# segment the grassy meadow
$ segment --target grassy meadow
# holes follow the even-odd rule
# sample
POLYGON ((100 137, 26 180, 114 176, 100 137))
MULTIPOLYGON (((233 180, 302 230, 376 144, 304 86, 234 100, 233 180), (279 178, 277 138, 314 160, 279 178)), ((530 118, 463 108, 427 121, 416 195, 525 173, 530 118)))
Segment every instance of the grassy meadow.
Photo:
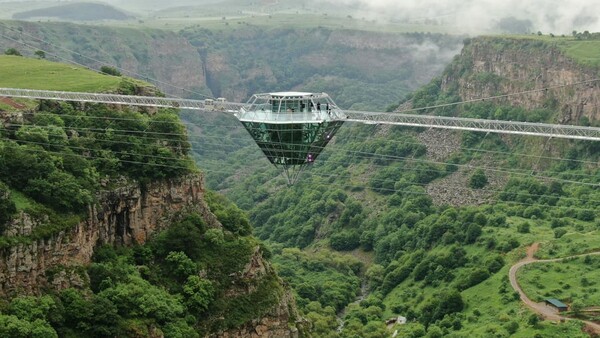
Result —
POLYGON ((105 75, 76 66, 57 63, 44 60, 15 56, 0 55, 0 87, 47 90, 93 92, 104 92, 114 90, 119 86, 122 78, 105 75))
POLYGON ((600 257, 591 255, 591 256, 580 257, 558 262, 540 263, 535 263, 525 266, 519 272, 518 278, 525 292, 532 300, 540 302, 547 298, 556 298, 566 303, 570 303, 578 299, 582 301, 585 307, 598 306, 600 303, 600 294, 598 290, 600 278, 600 257))

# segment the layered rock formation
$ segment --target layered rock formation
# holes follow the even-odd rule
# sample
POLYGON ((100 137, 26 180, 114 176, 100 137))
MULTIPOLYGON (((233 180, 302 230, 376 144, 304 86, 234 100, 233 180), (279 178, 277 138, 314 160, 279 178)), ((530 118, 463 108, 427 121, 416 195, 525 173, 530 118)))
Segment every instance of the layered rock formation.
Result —
MULTIPOLYGON (((87 218, 70 229, 59 233, 47 240, 35 240, 30 243, 14 245, 0 252, 0 294, 5 297, 20 294, 41 294, 48 289, 61 290, 69 287, 84 288, 88 281, 84 266, 90 263, 95 248, 102 244, 119 245, 144 244, 154 233, 169 226, 181 213, 198 212, 209 227, 222 227, 204 200, 204 187, 201 175, 197 174, 174 179, 151 183, 142 189, 138 184, 126 184, 122 181, 119 188, 102 193, 97 204, 88 207, 87 218)), ((279 301, 267 313, 252 320, 241 327, 215 334, 218 338, 249 337, 299 337, 295 322, 300 318, 289 290, 282 288, 269 291, 278 293, 279 301)), ((257 292, 250 286, 257 285, 247 281, 259 281, 265 278, 278 278, 269 262, 262 257, 261 250, 257 247, 243 270, 234 279, 226 297, 235 297, 241 294, 257 292)), ((3 235, 8 237, 29 236, 36 228, 48 222, 47 216, 36 217, 21 212, 11 223, 3 235)))
MULTIPOLYGON (((87 219, 77 224, 71 229, 61 232, 49 239, 34 241, 28 244, 19 244, 0 252, 0 294, 26 293, 31 294, 38 294, 45 288, 52 286, 47 271, 58 269, 69 271, 69 267, 81 266, 90 263, 95 247, 104 244, 121 245, 142 244, 155 232, 169 225, 180 210, 198 211, 209 226, 221 226, 204 201, 202 177, 198 174, 181 178, 151 183, 144 190, 138 184, 128 184, 114 190, 102 193, 98 203, 89 207, 87 219)), ((45 223, 45 219, 37 219, 25 213, 21 213, 11 224, 5 232, 5 236, 29 236, 36 227, 45 223)), ((61 289, 70 285, 63 280, 73 280, 74 285, 80 284, 82 276, 64 276, 55 286, 61 289)))
POLYGON ((586 117, 590 120, 600 120, 600 83, 596 81, 574 86, 569 84, 589 81, 597 78, 598 70, 591 67, 586 67, 567 55, 559 46, 531 39, 475 38, 464 47, 461 53, 447 71, 442 79, 442 89, 446 90, 451 86, 458 86, 458 92, 463 101, 510 93, 528 92, 522 95, 512 95, 497 102, 530 109, 546 107, 559 111, 554 122, 564 124, 577 124, 582 117, 586 117), (535 89, 551 88, 547 90, 537 90, 535 89))

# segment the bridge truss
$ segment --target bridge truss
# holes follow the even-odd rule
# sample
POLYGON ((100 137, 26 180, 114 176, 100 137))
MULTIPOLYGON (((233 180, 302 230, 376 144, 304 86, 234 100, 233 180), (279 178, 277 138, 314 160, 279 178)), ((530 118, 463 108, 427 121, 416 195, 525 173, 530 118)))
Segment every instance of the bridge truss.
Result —
MULTIPOLYGON (((395 125, 416 127, 450 129, 482 132, 537 136, 581 140, 600 141, 600 128, 568 125, 493 120, 408 114, 358 111, 343 111, 343 117, 338 117, 334 120, 367 124, 395 125)), ((213 100, 201 100, 174 98, 92 93, 53 91, 7 88, 0 88, 0 96, 19 98, 101 103, 123 105, 185 109, 207 111, 220 111, 230 113, 237 113, 248 105, 242 103, 228 102, 221 99, 213 100)))

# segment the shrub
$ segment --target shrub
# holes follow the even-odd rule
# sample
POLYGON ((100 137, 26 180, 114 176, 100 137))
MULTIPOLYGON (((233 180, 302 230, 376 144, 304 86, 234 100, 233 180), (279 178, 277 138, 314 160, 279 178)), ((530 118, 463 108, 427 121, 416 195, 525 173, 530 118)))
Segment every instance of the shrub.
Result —
POLYGON ((10 48, 5 51, 5 55, 22 56, 22 55, 19 51, 14 48, 10 48))
POLYGON ((186 296, 185 299, 185 303, 188 308, 189 309, 195 312, 203 312, 207 310, 209 305, 214 298, 214 288, 211 282, 207 280, 201 278, 197 276, 189 276, 183 288, 183 292, 186 296))
POLYGON ((536 314, 531 314, 528 318, 527 323, 532 326, 536 326, 539 322, 540 321, 540 317, 536 314))
POLYGON ((345 251, 352 250, 356 248, 360 245, 360 237, 357 231, 344 231, 337 233, 333 234, 330 238, 330 245, 332 249, 339 251, 345 251))
POLYGON ((213 245, 217 246, 221 246, 225 242, 223 230, 219 228, 211 228, 206 231, 204 237, 205 235, 205 240, 207 241, 213 245))
POLYGON ((593 211, 591 210, 585 209, 583 209, 578 211, 576 218, 582 221, 592 221, 595 219, 595 215, 593 211))
POLYGON ((514 321, 507 322, 504 326, 508 333, 512 335, 512 334, 516 333, 519 327, 519 326, 518 322, 514 321))
POLYGON ((482 169, 477 169, 470 178, 469 181, 469 187, 475 189, 480 189, 487 185, 488 181, 487 177, 482 169))
POLYGON ((10 197, 10 191, 4 183, 0 182, 0 235, 4 231, 4 227, 7 222, 11 219, 13 214, 17 211, 14 203, 10 197))
POLYGON ((494 215, 494 216, 489 218, 488 220, 488 224, 489 226, 500 227, 505 227, 506 225, 506 216, 502 214, 498 215, 494 215))
POLYGON ((527 222, 522 222, 524 223, 520 223, 517 227, 517 231, 520 233, 530 233, 530 224, 527 222))
POLYGON ((158 235, 155 239, 151 241, 150 245, 157 257, 165 258, 171 251, 179 251, 183 252, 190 258, 194 260, 202 256, 201 246, 202 248, 202 237, 205 227, 203 220, 198 215, 191 215, 182 221, 172 226, 158 235))
POLYGON ((108 75, 117 76, 121 76, 121 74, 116 68, 108 66, 102 66, 100 70, 102 74, 103 73, 108 75))
POLYGON ((567 230, 563 228, 558 228, 554 230, 554 237, 557 239, 561 238, 561 237, 567 233, 567 230))
POLYGON ((567 225, 567 221, 563 219, 557 218, 553 218, 550 225, 552 229, 553 229, 566 226, 567 225))

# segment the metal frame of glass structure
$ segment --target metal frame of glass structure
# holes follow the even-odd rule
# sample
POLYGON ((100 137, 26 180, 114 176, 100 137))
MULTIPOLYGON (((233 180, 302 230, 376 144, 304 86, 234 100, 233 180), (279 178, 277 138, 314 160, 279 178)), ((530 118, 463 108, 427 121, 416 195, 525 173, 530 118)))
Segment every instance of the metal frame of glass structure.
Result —
POLYGON ((345 115, 326 93, 282 92, 278 93, 255 94, 242 109, 235 115, 240 121, 272 164, 283 169, 284 176, 288 179, 288 184, 293 184, 307 165, 313 163, 341 126, 345 115))

